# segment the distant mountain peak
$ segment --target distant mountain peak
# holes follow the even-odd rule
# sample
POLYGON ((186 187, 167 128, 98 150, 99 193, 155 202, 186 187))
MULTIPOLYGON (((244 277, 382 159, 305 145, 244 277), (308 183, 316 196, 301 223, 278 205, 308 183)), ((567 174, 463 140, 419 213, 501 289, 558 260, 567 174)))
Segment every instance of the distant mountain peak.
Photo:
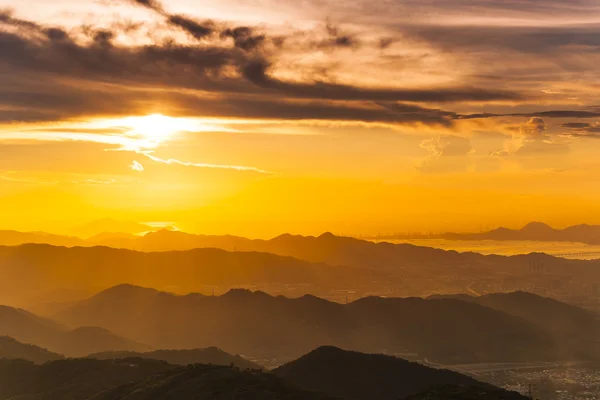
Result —
POLYGON ((337 237, 332 233, 330 232, 325 232, 318 237, 321 239, 329 239, 337 237))
POLYGON ((525 225, 523 229, 539 228, 548 229, 553 229, 552 227, 545 223, 537 221, 532 221, 525 225))

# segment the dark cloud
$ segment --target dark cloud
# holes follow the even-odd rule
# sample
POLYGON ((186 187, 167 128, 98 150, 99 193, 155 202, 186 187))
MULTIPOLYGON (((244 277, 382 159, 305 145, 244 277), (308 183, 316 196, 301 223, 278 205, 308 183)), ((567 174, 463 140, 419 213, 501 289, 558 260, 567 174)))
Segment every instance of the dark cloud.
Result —
POLYGON ((459 88, 442 88, 433 90, 423 89, 368 89, 339 84, 322 82, 313 82, 307 83, 283 81, 269 75, 270 64, 263 59, 246 65, 243 70, 244 76, 250 81, 262 88, 276 90, 291 96, 306 98, 317 98, 339 100, 403 101, 426 102, 441 102, 482 101, 507 100, 517 100, 523 96, 513 92, 489 90, 469 87, 459 88))
POLYGON ((588 138, 595 139, 600 137, 600 123, 598 122, 593 124, 589 123, 583 123, 573 122, 569 123, 565 123, 560 126, 569 130, 569 132, 561 134, 562 136, 572 138, 588 138))
POLYGON ((575 118, 582 119, 600 117, 600 111, 574 110, 552 110, 550 111, 545 111, 526 113, 515 113, 501 114, 489 113, 467 114, 457 114, 453 117, 456 119, 478 119, 502 117, 530 117, 553 118, 575 118))
POLYGON ((352 35, 342 32, 342 29, 338 26, 328 23, 326 26, 326 30, 328 38, 320 43, 319 47, 328 47, 351 48, 355 48, 360 45, 360 41, 352 35))
POLYGON ((259 34, 255 33, 253 28, 244 26, 240 27, 224 29, 221 34, 222 37, 231 37, 234 41, 235 47, 240 48, 246 51, 251 51, 256 49, 262 45, 266 41, 266 36, 263 34, 259 34))
MULTIPOLYGON (((89 114, 128 114, 148 109, 152 104, 170 104, 193 115, 212 112, 236 116, 227 104, 238 103, 237 115, 270 118, 309 119, 330 119, 451 125, 452 113, 423 107, 394 104, 398 101, 434 102, 509 100, 521 98, 518 94, 477 88, 437 88, 418 90, 386 89, 372 89, 332 83, 283 81, 272 76, 269 55, 257 47, 264 39, 250 27, 221 29, 221 35, 234 40, 233 45, 220 41, 192 44, 167 43, 142 46, 122 46, 115 42, 116 32, 88 27, 83 31, 92 40, 78 41, 63 29, 18 21, 20 27, 35 35, 0 30, 0 106, 16 110, 1 113, 2 120, 49 120, 89 114), (202 104, 202 108, 180 107, 181 100, 187 96, 195 100, 197 96, 177 93, 184 90, 216 94, 220 99, 210 101, 223 104, 202 104)), ((143 2, 145 6, 155 10, 160 4, 143 2)), ((14 23, 7 13, 3 19, 14 23)))
POLYGON ((179 28, 180 28, 195 38, 200 40, 205 38, 215 33, 215 26, 211 21, 207 21, 203 23, 200 23, 191 18, 181 15, 169 15, 167 19, 170 24, 179 28))
POLYGON ((561 127, 565 128, 574 129, 583 129, 591 127, 592 126, 588 123, 576 122, 571 122, 567 123, 561 124, 561 127))
POLYGON ((162 5, 159 1, 153 0, 131 0, 132 3, 137 4, 152 10, 160 12, 164 12, 163 6, 162 5))

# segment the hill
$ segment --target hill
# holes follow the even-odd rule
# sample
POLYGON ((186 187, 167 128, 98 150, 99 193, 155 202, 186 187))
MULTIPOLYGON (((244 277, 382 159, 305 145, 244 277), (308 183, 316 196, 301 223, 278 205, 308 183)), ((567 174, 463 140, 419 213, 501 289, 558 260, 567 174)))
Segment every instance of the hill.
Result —
POLYGON ((429 298, 438 298, 455 299, 479 304, 528 321, 549 333, 559 341, 575 351, 572 356, 576 359, 578 354, 584 354, 590 351, 598 351, 596 340, 600 331, 600 325, 596 314, 587 310, 552 299, 525 292, 505 293, 491 294, 480 296, 471 296, 462 294, 456 295, 436 295, 429 298))
POLYGON ((0 359, 21 359, 30 361, 36 364, 42 364, 51 361, 63 359, 64 357, 59 354, 51 352, 43 348, 33 345, 22 343, 8 336, 0 336, 0 359))
POLYGON ((232 365, 242 369, 263 369, 260 365, 247 360, 240 356, 230 354, 216 347, 210 347, 212 348, 181 350, 159 350, 141 353, 139 352, 129 352, 125 351, 119 352, 104 352, 91 354, 87 357, 97 359, 110 359, 139 358, 161 360, 173 365, 205 364, 220 365, 227 366, 232 365))
POLYGON ((37 365, 24 360, 0 360, 0 400, 10 399, 29 400, 85 400, 96 394, 125 383, 138 380, 175 368, 162 361, 136 359, 116 360, 67 359, 37 365))
POLYGON ((75 329, 71 329, 52 320, 39 317, 24 310, 0 305, 0 335, 8 336, 25 343, 30 343, 70 357, 84 356, 90 353, 109 350, 144 350, 146 347, 101 328, 89 326, 75 329))
POLYGON ((324 400, 333 398, 328 396, 308 391, 288 384, 273 374, 258 371, 244 370, 221 366, 193 365, 165 372, 137 382, 126 384, 93 397, 92 400, 154 400, 158 399, 165 400, 198 399, 196 400, 231 399, 266 400, 270 399, 293 400, 324 400))
POLYGON ((273 371, 276 375, 280 376, 288 381, 309 389, 350 400, 380 400, 397 399, 411 394, 420 392, 433 386, 450 384, 459 385, 478 385, 488 389, 489 385, 480 383, 469 377, 447 370, 435 369, 394 357, 376 354, 366 354, 350 351, 346 351, 333 347, 321 347, 298 359, 282 366, 273 371))
MULTIPOLYGON (((156 348, 193 348, 215 346, 254 358, 267 357, 279 357, 283 360, 290 360, 322 345, 331 345, 374 353, 414 353, 445 364, 487 361, 508 362, 571 359, 580 347, 572 348, 543 328, 523 319, 478 304, 450 299, 428 300, 417 298, 366 298, 347 304, 340 304, 310 296, 292 299, 281 296, 275 297, 263 293, 244 290, 233 290, 221 296, 207 296, 196 294, 181 296, 129 285, 121 285, 102 292, 57 315, 59 321, 72 325, 97 325, 156 348)), ((576 354, 586 359, 596 355, 588 349, 584 354, 576 354)))

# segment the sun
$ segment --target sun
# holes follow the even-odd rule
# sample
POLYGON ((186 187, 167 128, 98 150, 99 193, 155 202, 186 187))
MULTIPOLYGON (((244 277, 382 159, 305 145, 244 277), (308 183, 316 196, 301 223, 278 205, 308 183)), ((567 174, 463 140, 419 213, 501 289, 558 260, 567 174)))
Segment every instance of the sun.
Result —
POLYGON ((171 117, 160 114, 151 114, 151 115, 135 117, 129 117, 125 119, 124 124, 131 129, 131 133, 151 141, 160 142, 165 141, 181 130, 185 130, 187 125, 184 120, 184 119, 171 117))

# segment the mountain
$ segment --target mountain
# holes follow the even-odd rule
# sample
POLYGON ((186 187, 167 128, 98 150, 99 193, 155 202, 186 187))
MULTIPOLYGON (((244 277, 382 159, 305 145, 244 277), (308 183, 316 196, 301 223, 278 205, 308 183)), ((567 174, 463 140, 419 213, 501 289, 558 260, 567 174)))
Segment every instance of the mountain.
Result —
POLYGON ((0 335, 8 336, 24 343, 30 343, 70 357, 84 356, 91 353, 109 350, 144 350, 146 347, 112 333, 105 329, 96 327, 83 327, 75 329, 70 329, 52 320, 39 317, 24 310, 0 305, 0 335))
POLYGON ((540 222, 532 222, 519 229, 515 230, 506 228, 498 228, 487 232, 475 233, 446 233, 435 236, 440 238, 454 240, 513 240, 518 241, 522 240, 537 241, 578 242, 595 245, 600 243, 600 225, 590 225, 584 224, 572 226, 562 229, 556 229, 540 222))
POLYGON ((479 304, 484 306, 528 321, 547 332, 558 341, 567 345, 573 351, 572 358, 576 359, 587 352, 598 350, 597 338, 600 331, 600 325, 597 314, 587 310, 552 299, 525 292, 491 294, 480 296, 471 296, 462 294, 456 295, 441 295, 433 296, 429 298, 451 298, 479 304))
POLYGON ((37 365, 24 360, 0 360, 0 400, 86 400, 99 393, 125 383, 138 380, 176 368, 162 361, 135 359, 115 360, 66 359, 46 363, 42 365, 37 365))
POLYGON ((105 392, 93 397, 92 400, 173 400, 190 399, 203 400, 222 399, 273 400, 277 399, 286 400, 325 400, 334 398, 302 389, 288 384, 273 374, 258 371, 244 370, 221 366, 193 365, 165 372, 137 382, 133 382, 105 392))
POLYGON ((51 352, 43 348, 33 345, 22 343, 8 336, 0 336, 0 359, 21 359, 30 361, 37 364, 42 364, 51 361, 63 359, 64 357, 59 354, 51 352))
MULTIPOLYGON (((121 285, 107 290, 57 315, 57 320, 70 325, 95 325, 157 348, 193 348, 215 346, 254 358, 277 357, 281 360, 290 360, 324 344, 374 353, 417 353, 420 357, 447 364, 492 361, 529 361, 571 359, 579 347, 573 348, 539 326, 520 318, 478 304, 450 299, 428 300, 417 298, 364 298, 348 304, 339 304, 308 295, 293 299, 245 290, 233 290, 221 296, 205 296, 197 293, 181 296, 129 285, 121 285)), ((596 356, 592 351, 576 355, 585 359, 596 356)))
POLYGON ((141 353, 124 351, 118 352, 114 351, 91 354, 87 357, 97 359, 110 359, 139 358, 161 360, 173 365, 206 364, 220 365, 227 366, 232 365, 242 369, 263 369, 260 365, 247 360, 240 356, 230 354, 216 347, 209 348, 182 350, 159 350, 141 353))
POLYGON ((0 245, 7 246, 13 246, 31 243, 36 244, 47 244, 57 246, 66 246, 70 247, 77 246, 82 246, 87 245, 85 241, 79 238, 72 236, 65 236, 52 234, 41 232, 21 232, 9 230, 0 230, 0 245))
POLYGON ((442 385, 440 386, 428 389, 422 392, 405 397, 403 400, 484 400, 529 400, 531 399, 516 392, 507 391, 499 388, 464 385, 442 385))
POLYGON ((452 371, 431 368, 391 356, 376 354, 367 354, 351 351, 345 351, 338 348, 328 346, 319 348, 296 360, 288 363, 274 370, 275 374, 290 382, 309 389, 350 400, 388 400, 396 399, 425 390, 433 386, 449 384, 460 385, 479 385, 488 389, 489 385, 480 383, 471 378, 452 371))

